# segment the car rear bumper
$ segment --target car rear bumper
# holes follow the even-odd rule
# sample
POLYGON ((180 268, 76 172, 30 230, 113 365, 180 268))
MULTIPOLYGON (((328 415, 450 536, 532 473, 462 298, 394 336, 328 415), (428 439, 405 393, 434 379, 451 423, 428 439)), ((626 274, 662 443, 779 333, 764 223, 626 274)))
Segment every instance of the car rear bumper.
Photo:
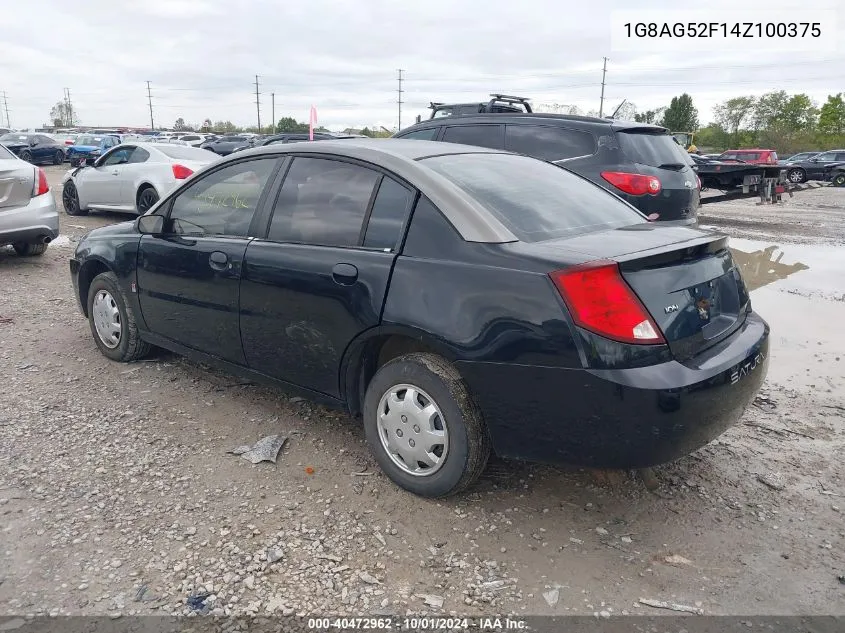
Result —
POLYGON ((37 243, 45 239, 54 240, 59 234, 59 217, 56 203, 52 190, 40 196, 33 197, 26 206, 6 208, 0 208, 0 244, 9 244, 17 242, 37 243))
POLYGON ((618 370, 588 370, 460 361, 457 365, 482 411, 497 453, 502 457, 604 468, 641 468, 671 461, 690 453, 714 439, 738 421, 764 381, 769 362, 769 326, 753 312, 736 334, 684 364, 672 361, 648 367, 618 370))

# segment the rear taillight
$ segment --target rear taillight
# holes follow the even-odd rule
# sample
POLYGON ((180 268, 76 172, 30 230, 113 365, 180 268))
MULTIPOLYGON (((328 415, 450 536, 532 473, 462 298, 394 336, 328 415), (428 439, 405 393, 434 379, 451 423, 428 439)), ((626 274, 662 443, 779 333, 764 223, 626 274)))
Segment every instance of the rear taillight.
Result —
POLYGON ((616 172, 606 171, 600 174, 603 178, 617 188, 626 193, 632 195, 656 195, 661 191, 662 187, 659 179, 655 176, 636 174, 624 172, 616 172))
POLYGON ((174 178, 179 179, 185 179, 192 175, 193 171, 189 168, 179 164, 172 164, 172 170, 174 178))
POLYGON ((621 342, 635 344, 661 344, 665 341, 656 324, 640 301, 623 278, 617 264, 609 261, 600 261, 550 273, 550 277, 564 300, 576 325, 607 338, 621 342))
POLYGON ((35 171, 36 169, 32 194, 33 197, 39 196, 49 192, 49 185, 47 179, 46 174, 42 168, 36 166, 35 171))

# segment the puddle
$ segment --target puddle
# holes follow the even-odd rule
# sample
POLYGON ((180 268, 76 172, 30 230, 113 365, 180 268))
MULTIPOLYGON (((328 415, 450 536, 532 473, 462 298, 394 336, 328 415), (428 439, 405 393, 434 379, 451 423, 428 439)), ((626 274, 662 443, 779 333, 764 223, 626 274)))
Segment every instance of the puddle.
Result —
POLYGON ((778 244, 730 237, 729 246, 750 290, 752 306, 771 326, 769 380, 773 383, 818 390, 845 397, 845 284, 845 250, 841 246, 778 244))

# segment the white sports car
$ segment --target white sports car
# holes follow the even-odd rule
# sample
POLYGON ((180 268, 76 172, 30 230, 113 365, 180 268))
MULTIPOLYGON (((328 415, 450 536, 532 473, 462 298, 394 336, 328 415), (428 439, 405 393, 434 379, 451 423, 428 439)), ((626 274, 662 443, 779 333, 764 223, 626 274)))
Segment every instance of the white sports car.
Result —
POLYGON ((97 158, 93 164, 84 163, 79 167, 68 172, 64 178, 62 199, 65 211, 69 215, 86 215, 91 209, 128 212, 143 214, 178 183, 203 167, 219 159, 215 154, 201 149, 180 145, 145 143, 123 143, 97 158))

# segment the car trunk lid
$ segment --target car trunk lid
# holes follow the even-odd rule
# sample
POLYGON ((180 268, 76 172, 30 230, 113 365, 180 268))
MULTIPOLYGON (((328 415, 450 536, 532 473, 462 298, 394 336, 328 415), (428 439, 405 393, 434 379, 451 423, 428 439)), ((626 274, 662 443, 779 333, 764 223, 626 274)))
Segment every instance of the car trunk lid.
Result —
POLYGON ((31 199, 34 185, 35 170, 33 166, 16 159, 0 159, 0 209, 27 205, 31 199))
POLYGON ((726 236, 683 226, 662 226, 652 223, 592 233, 564 240, 555 240, 538 245, 543 249, 563 248, 585 255, 588 260, 610 260, 616 262, 624 279, 637 296, 662 332, 671 351, 677 360, 684 361, 724 339, 742 325, 750 308, 748 291, 728 248, 726 236))

